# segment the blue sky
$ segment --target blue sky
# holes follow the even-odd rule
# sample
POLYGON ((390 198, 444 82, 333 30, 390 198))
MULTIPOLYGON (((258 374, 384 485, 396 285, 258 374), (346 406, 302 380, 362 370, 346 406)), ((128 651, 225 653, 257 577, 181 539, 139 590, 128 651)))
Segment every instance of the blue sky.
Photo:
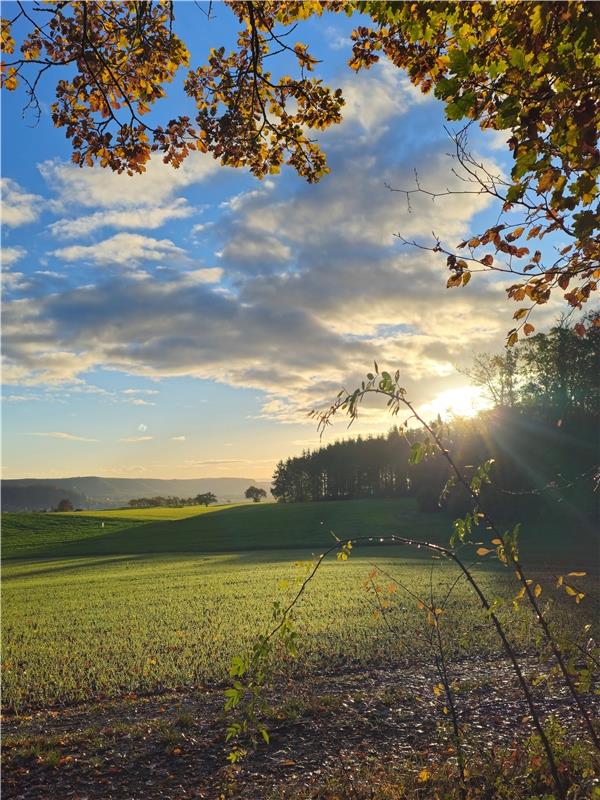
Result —
MULTIPOLYGON (((352 387, 377 359, 382 367, 401 370, 410 396, 424 407, 442 393, 466 383, 455 367, 467 365, 474 353, 500 349, 514 309, 505 299, 504 283, 481 277, 462 290, 447 291, 444 263, 429 254, 401 247, 394 232, 429 243, 432 230, 453 244, 498 212, 481 199, 461 196, 435 202, 414 196, 411 213, 401 195, 390 193, 384 185, 411 186, 416 168, 422 184, 434 189, 455 185, 442 105, 414 89, 402 73, 386 62, 356 76, 344 65, 350 53, 349 33, 357 21, 329 14, 301 25, 297 34, 320 60, 319 75, 343 89, 347 101, 343 124, 319 136, 333 172, 317 185, 307 185, 289 168, 261 183, 244 171, 223 168, 209 156, 193 155, 178 171, 155 160, 143 176, 119 176, 102 169, 82 169, 70 164, 70 151, 62 130, 54 130, 47 111, 56 78, 48 77, 41 90, 46 112, 36 127, 21 118, 22 93, 3 96, 2 135, 4 317, 3 476, 55 477, 80 474, 159 477, 245 476, 268 480, 277 460, 318 444, 314 423, 306 418, 308 409, 332 399, 341 385, 352 387)), ((193 30, 192 66, 203 63, 210 46, 233 46, 237 22, 224 6, 213 4, 215 19, 209 22, 191 2, 176 3, 177 31, 193 30)), ((508 163, 501 135, 474 131, 472 149, 502 170, 508 163)), ((158 120, 180 113, 186 100, 176 85, 155 113, 158 120)), ((391 423, 379 409, 369 409, 355 431, 385 431, 391 423)), ((346 432, 341 421, 329 438, 346 432)))

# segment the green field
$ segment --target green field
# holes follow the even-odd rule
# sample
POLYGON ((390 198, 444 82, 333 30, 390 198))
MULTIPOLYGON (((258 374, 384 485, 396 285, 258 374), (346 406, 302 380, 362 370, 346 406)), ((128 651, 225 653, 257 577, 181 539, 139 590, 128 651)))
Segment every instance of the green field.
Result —
MULTIPOLYGON (((244 551, 323 548, 334 541, 330 531, 342 538, 359 535, 378 536, 394 533, 423 539, 442 544, 447 543, 451 532, 451 519, 446 513, 420 513, 413 499, 340 501, 296 504, 247 504, 201 507, 141 509, 122 509, 61 514, 43 514, 7 513, 2 515, 2 556, 4 560, 18 558, 61 558, 74 556, 127 555, 158 553, 236 553, 244 551)), ((589 564, 591 554, 597 553, 597 538, 591 525, 555 519, 532 521, 522 526, 521 544, 523 556, 539 564, 551 566, 563 561, 572 568, 589 564)))
POLYGON ((380 501, 359 500, 285 505, 279 504, 245 504, 237 506, 211 506, 205 509, 134 509, 125 511, 87 512, 80 514, 3 514, 3 558, 136 554, 168 552, 213 553, 322 547, 334 542, 330 529, 343 539, 353 535, 376 535, 399 533, 430 538, 435 541, 447 541, 450 521, 442 514, 419 514, 413 500, 388 500, 380 501), (188 512, 177 519, 177 512, 188 512))
MULTIPOLYGON (((6 708, 16 710, 134 692, 196 686, 224 680, 231 656, 244 651, 268 622, 273 600, 288 598, 302 571, 292 564, 331 543, 330 528, 343 538, 358 534, 379 535, 392 532, 443 542, 449 537, 448 519, 441 514, 419 514, 411 501, 364 501, 316 504, 213 507, 185 519, 146 521, 144 509, 121 518, 114 512, 81 515, 9 514, 3 517, 3 700, 6 708), (280 589, 282 578, 291 583, 280 589)), ((423 617, 414 599, 398 591, 386 620, 373 617, 378 608, 363 586, 375 561, 414 593, 441 596, 455 574, 453 567, 437 562, 432 574, 428 563, 403 550, 375 545, 356 549, 348 562, 327 561, 298 610, 302 638, 298 669, 332 669, 396 659, 430 658, 423 617)), ((445 613, 450 650, 458 654, 496 652, 499 647, 488 623, 479 612, 468 588, 459 582, 445 613)), ((544 555, 539 561, 563 560, 573 569, 590 561, 586 544, 574 550, 571 542, 545 527, 532 532, 526 548, 544 555)), ((481 567, 483 584, 492 597, 516 592, 507 570, 481 567)), ((514 637, 523 649, 534 643, 538 630, 524 611, 511 622, 514 637)), ((574 610, 572 601, 558 593, 558 617, 568 621, 574 610)), ((535 569, 549 598, 554 579, 541 564, 535 569)), ((591 615, 589 597, 577 611, 582 622, 591 615)))

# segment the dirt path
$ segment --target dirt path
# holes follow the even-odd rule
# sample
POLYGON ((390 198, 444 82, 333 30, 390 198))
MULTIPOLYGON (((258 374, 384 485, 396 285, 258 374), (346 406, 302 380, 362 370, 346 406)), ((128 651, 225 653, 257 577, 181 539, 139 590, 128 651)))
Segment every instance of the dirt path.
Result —
MULTIPOLYGON (((20 717, 6 717, 3 722, 3 798, 19 800, 182 800, 193 798, 239 797, 248 800, 264 800, 276 788, 283 797, 286 788, 316 786, 341 765, 350 771, 384 758, 388 765, 427 753, 451 753, 448 718, 444 711, 444 699, 432 690, 439 679, 434 670, 404 666, 396 668, 348 671, 342 674, 322 675, 280 685, 273 697, 277 707, 268 723, 271 739, 269 747, 262 745, 234 770, 227 766, 221 691, 171 692, 151 697, 125 697, 115 701, 39 711, 20 717)), ((461 717, 469 747, 490 747, 492 743, 505 743, 531 733, 531 721, 509 668, 503 661, 454 663, 453 668, 461 717)), ((535 689, 542 715, 554 714, 568 724, 576 717, 564 690, 546 685, 535 689)), ((600 698, 589 695, 585 700, 599 712, 600 698)))

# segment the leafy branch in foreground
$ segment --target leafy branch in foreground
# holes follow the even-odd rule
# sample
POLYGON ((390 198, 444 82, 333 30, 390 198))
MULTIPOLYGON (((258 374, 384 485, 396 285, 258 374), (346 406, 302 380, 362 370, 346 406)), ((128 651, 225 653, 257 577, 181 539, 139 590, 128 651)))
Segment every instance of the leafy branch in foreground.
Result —
MULTIPOLYGON (((495 550, 500 562, 512 567, 521 586, 519 599, 526 596, 571 695, 580 713, 581 717, 596 748, 600 750, 600 738, 596 732, 588 712, 580 696, 564 656, 541 609, 538 599, 541 593, 541 587, 528 578, 519 560, 518 539, 520 526, 516 525, 512 532, 502 532, 488 513, 482 508, 480 494, 482 485, 489 480, 489 462, 478 469, 471 482, 462 474, 442 440, 439 423, 428 424, 406 397, 406 391, 400 384, 400 375, 398 370, 393 377, 387 370, 380 372, 375 362, 373 373, 369 373, 359 387, 350 393, 343 390, 339 393, 334 403, 325 411, 312 411, 310 415, 318 421, 318 428, 322 433, 338 412, 342 410, 350 419, 350 425, 357 418, 360 404, 365 397, 372 394, 387 397, 387 405, 391 414, 396 415, 403 409, 410 413, 405 422, 405 428, 411 419, 416 420, 426 434, 425 440, 413 444, 412 458, 416 462, 435 452, 439 452, 447 461, 452 474, 451 480, 462 486, 471 498, 475 506, 473 513, 476 519, 480 517, 491 536, 492 548, 480 548, 478 554, 484 556, 495 550)), ((464 541, 466 534, 470 532, 470 517, 455 533, 454 541, 464 541)), ((575 599, 580 593, 573 590, 575 599)))
MULTIPOLYGON (((510 298, 528 304, 515 311, 516 326, 508 335, 510 345, 533 331, 529 313, 559 289, 570 307, 579 310, 598 286, 600 254, 598 215, 600 87, 598 4, 591 2, 409 2, 344 0, 256 1, 228 0, 221 6, 229 8, 241 26, 233 50, 212 46, 204 64, 191 67, 189 49, 174 29, 178 4, 171 2, 70 2, 6 3, 15 13, 1 20, 2 86, 12 92, 24 85, 28 108, 40 116, 39 84, 51 72, 60 74, 51 108, 53 121, 71 141, 73 161, 81 166, 97 164, 119 172, 143 172, 153 152, 161 153, 164 161, 178 168, 193 151, 208 152, 226 166, 245 167, 260 178, 279 171, 285 162, 310 183, 319 181, 328 171, 325 153, 311 135, 343 121, 343 91, 329 87, 316 73, 319 63, 305 42, 290 39, 298 25, 325 12, 364 15, 351 36, 351 70, 368 69, 383 57, 406 73, 423 94, 432 91, 444 105, 447 120, 477 122, 482 129, 506 132, 506 143, 514 159, 509 177, 496 175, 468 153, 461 133, 455 141, 466 193, 491 195, 510 216, 451 249, 437 242, 430 249, 446 253, 451 275, 448 286, 465 286, 474 272, 491 269, 516 274, 520 280, 508 289, 510 298), (183 84, 184 100, 191 108, 160 124, 148 120, 181 67, 187 70, 183 84), (557 253, 550 261, 533 244, 551 233, 557 253)), ((418 185, 416 190, 434 198, 446 193, 427 191, 418 185)))
MULTIPOLYGON (((265 695, 267 679, 274 650, 273 644, 278 634, 293 645, 287 647, 291 655, 295 653, 296 634, 293 628, 292 613, 327 557, 336 551, 339 560, 347 560, 353 546, 372 543, 374 537, 362 536, 343 541, 339 541, 319 555, 308 568, 308 573, 290 602, 284 609, 277 603, 274 608, 274 625, 268 633, 260 636, 247 658, 234 657, 230 672, 234 686, 225 690, 225 711, 237 710, 237 716, 227 729, 227 741, 246 737, 255 745, 259 735, 269 743, 269 734, 260 714, 267 706, 265 695)), ((559 798, 567 800, 551 745, 543 726, 530 688, 513 647, 495 610, 469 568, 454 550, 429 542, 396 535, 377 537, 378 543, 412 547, 429 551, 454 563, 470 585, 497 632, 524 696, 536 730, 542 744, 559 798)), ((445 667, 441 667, 442 683, 452 709, 455 736, 460 739, 452 695, 445 667)), ((441 609, 432 604, 423 604, 430 621, 439 635, 439 617, 441 609)), ((234 764, 247 754, 243 746, 235 743, 228 757, 234 764)), ((459 760, 460 779, 464 781, 464 764, 461 753, 459 760)), ((442 641, 438 638, 439 645, 443 650, 442 641)))
MULTIPOLYGON (((379 574, 385 575, 414 598, 425 613, 438 654, 436 661, 440 682, 434 689, 435 695, 444 691, 452 724, 457 756, 460 797, 467 798, 467 775, 455 700, 447 666, 440 624, 445 605, 461 577, 467 581, 496 631, 522 691, 548 764, 558 798, 566 800, 567 795, 551 742, 542 723, 529 683, 525 676, 515 649, 497 612, 503 602, 489 599, 471 569, 456 550, 469 542, 468 537, 482 522, 491 533, 490 547, 479 545, 475 554, 481 559, 494 552, 502 563, 513 567, 522 586, 512 603, 515 608, 526 597, 547 640, 594 744, 598 747, 598 738, 571 674, 572 664, 567 665, 562 651, 541 611, 538 601, 543 589, 526 576, 519 561, 518 544, 519 524, 510 532, 500 533, 490 516, 481 507, 481 488, 490 482, 491 459, 478 467, 468 481, 456 466, 443 442, 441 422, 429 426, 416 412, 399 383, 399 375, 380 372, 375 363, 375 370, 353 393, 342 391, 329 409, 312 413, 322 431, 338 411, 345 411, 350 417, 350 424, 357 417, 360 403, 370 393, 386 396, 389 409, 396 415, 403 407, 421 424, 428 437, 412 444, 410 459, 414 464, 436 452, 441 452, 452 468, 451 484, 459 484, 468 491, 475 505, 465 518, 456 520, 449 547, 398 535, 376 537, 379 543, 413 547, 449 561, 459 568, 459 576, 451 585, 443 602, 439 604, 434 601, 432 589, 430 600, 424 601, 375 564, 366 589, 373 592, 379 612, 387 625, 386 610, 389 602, 380 596, 380 588, 373 579, 379 574)), ((281 638, 288 653, 295 656, 297 635, 292 621, 295 609, 326 558, 336 551, 338 560, 347 561, 355 545, 372 543, 375 537, 359 536, 342 540, 333 534, 337 542, 307 565, 306 575, 288 604, 274 603, 271 629, 259 637, 249 656, 233 660, 231 670, 234 685, 226 691, 226 710, 236 714, 227 731, 227 739, 235 742, 228 758, 234 763, 246 754, 240 741, 248 737, 255 744, 260 735, 268 744, 270 738, 262 717, 268 706, 265 695, 275 656, 277 637, 281 638)), ((578 603, 584 594, 573 588, 563 575, 558 581, 568 587, 578 603)), ((578 650, 589 660, 585 647, 578 650)))

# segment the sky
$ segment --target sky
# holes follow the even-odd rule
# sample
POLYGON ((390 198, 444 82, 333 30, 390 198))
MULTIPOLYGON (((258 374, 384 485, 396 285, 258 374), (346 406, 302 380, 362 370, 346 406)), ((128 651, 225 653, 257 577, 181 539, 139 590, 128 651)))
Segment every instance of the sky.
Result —
MULTIPOLYGON (((310 186, 289 168, 261 182, 244 170, 221 167, 210 155, 194 154, 177 171, 155 158, 144 175, 134 177, 72 165, 65 133, 53 127, 48 111, 58 73, 48 73, 41 89, 43 115, 37 126, 21 114, 25 98, 19 92, 3 97, 2 134, 3 400, 3 474, 4 478, 86 475, 169 478, 241 476, 268 481, 278 460, 320 445, 315 425, 306 412, 332 401, 341 387, 354 388, 376 359, 381 369, 400 370, 408 395, 425 413, 439 410, 440 397, 470 398, 467 379, 460 373, 477 353, 501 350, 515 307, 506 300, 506 281, 477 276, 463 289, 446 290, 447 272, 441 257, 401 245, 394 233, 429 244, 432 230, 450 245, 495 219, 499 211, 483 198, 461 195, 435 200, 413 195, 410 210, 403 194, 390 192, 386 185, 413 188, 416 169, 421 185, 436 190, 456 186, 442 103, 414 88, 402 72, 385 61, 358 76, 346 66, 355 19, 328 14, 302 24, 294 35, 308 43, 326 82, 342 88, 346 99, 343 123, 318 136, 332 173, 310 186)), ((210 47, 234 45, 237 22, 224 6, 214 3, 210 22, 193 3, 176 2, 176 28, 192 52, 192 66, 203 63, 210 47)), ((510 164, 503 134, 472 130, 471 149, 493 169, 507 170, 510 164)), ((353 428, 353 433, 384 432, 394 423, 381 408, 371 406, 353 428)), ((164 120, 190 109, 179 87, 174 86, 154 117, 164 120)), ((349 435, 341 418, 325 440, 349 435)), ((551 323, 554 310, 548 306, 536 323, 551 323)))

